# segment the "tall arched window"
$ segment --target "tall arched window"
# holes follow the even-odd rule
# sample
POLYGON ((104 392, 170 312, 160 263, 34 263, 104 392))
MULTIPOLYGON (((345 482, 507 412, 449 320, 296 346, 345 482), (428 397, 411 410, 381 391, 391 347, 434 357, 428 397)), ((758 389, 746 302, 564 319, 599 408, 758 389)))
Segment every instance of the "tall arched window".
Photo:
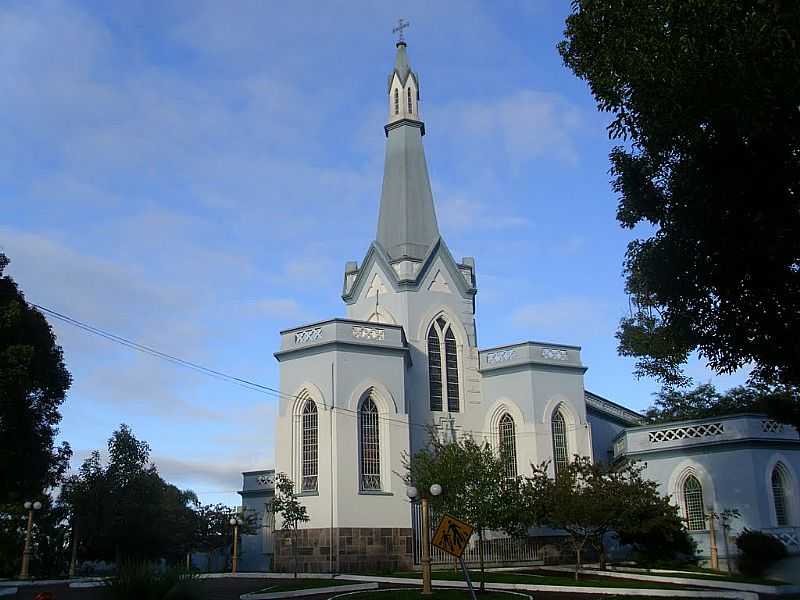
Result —
POLYGON ((551 429, 553 445, 553 459, 555 474, 557 474, 568 465, 568 455, 566 431, 566 425, 565 420, 560 410, 555 410, 551 418, 551 429))
POLYGON ((412 107, 412 93, 410 85, 407 90, 407 98, 408 110, 409 114, 413 114, 412 107))
POLYGON ((394 111, 395 115, 399 114, 399 90, 395 87, 394 94, 394 111))
POLYGON ((516 451, 515 428, 513 419, 510 414, 506 413, 501 417, 498 428, 500 456, 505 465, 506 475, 509 479, 517 476, 517 462, 516 451))
POLYGON ((380 447, 378 410, 370 394, 363 402, 359 410, 360 469, 360 486, 362 491, 372 491, 381 490, 380 461, 380 447))
POLYGON ((308 399, 303 407, 302 416, 302 474, 301 491, 316 491, 318 486, 318 415, 316 406, 313 400, 308 399))
POLYGON ((683 496, 688 530, 693 531, 703 530, 706 528, 702 486, 695 476, 691 475, 685 479, 683 486, 683 496))
POLYGON ((451 327, 443 318, 439 316, 431 326, 428 335, 428 353, 430 404, 430 411, 442 411, 445 405, 449 412, 460 412, 460 402, 458 357, 456 340, 451 327), (444 356, 444 370, 442 363, 444 356))
POLYGON ((789 525, 789 519, 787 503, 787 478, 782 464, 778 462, 773 469, 771 479, 777 525, 782 527, 789 525))

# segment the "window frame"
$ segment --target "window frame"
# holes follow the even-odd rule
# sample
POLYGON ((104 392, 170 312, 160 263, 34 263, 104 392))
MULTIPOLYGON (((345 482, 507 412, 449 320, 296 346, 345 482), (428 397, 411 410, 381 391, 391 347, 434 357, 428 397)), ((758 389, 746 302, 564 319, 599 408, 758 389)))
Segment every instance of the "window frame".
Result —
POLYGON ((516 429, 514 420, 510 413, 506 412, 501 417, 498 423, 498 442, 499 454, 505 465, 507 479, 514 479, 517 475, 516 429))
POLYGON ((554 474, 557 476, 559 472, 569 464, 569 443, 567 435, 567 429, 566 420, 560 408, 556 408, 553 412, 550 419, 551 429, 554 474))
POLYGON ((694 474, 689 474, 684 480, 682 484, 681 490, 687 529, 690 532, 705 531, 707 528, 702 484, 694 474))
POLYGON ((773 508, 776 520, 777 527, 789 527, 791 523, 791 512, 789 504, 788 482, 789 480, 785 467, 780 461, 773 466, 771 477, 771 484, 773 496, 773 508))
POLYGON ((461 361, 458 341, 451 322, 442 315, 438 315, 432 322, 428 329, 428 333, 426 338, 428 359, 429 409, 433 412, 460 413, 462 409, 461 361), (434 399, 437 395, 439 399, 438 405, 434 406, 434 399), (439 394, 433 391, 438 388, 439 394))
POLYGON ((358 436, 359 468, 359 491, 367 493, 379 492, 383 490, 383 480, 381 472, 381 448, 380 411, 372 396, 372 392, 368 392, 362 401, 358 410, 358 436), (371 436, 368 440, 367 435, 371 436))
POLYGON ((313 399, 309 398, 304 403, 301 415, 300 471, 301 481, 300 490, 304 493, 318 492, 319 480, 319 417, 317 407, 313 399))

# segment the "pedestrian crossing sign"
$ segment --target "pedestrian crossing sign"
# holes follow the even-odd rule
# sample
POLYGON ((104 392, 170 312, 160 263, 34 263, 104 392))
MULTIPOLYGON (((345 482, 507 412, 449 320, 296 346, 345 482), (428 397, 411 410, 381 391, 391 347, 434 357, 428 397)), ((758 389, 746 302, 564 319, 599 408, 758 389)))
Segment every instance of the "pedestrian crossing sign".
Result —
POLYGON ((439 524, 432 539, 432 545, 458 558, 461 557, 472 534, 474 529, 471 525, 467 523, 449 515, 444 515, 439 524))

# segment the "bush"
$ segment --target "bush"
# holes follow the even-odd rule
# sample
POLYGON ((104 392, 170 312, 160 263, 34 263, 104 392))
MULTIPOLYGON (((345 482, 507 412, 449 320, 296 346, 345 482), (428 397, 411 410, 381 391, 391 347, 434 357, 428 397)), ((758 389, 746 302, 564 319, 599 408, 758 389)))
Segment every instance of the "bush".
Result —
POLYGON ((745 575, 757 577, 762 575, 774 563, 787 556, 787 551, 783 543, 774 536, 758 531, 744 529, 735 540, 740 553, 737 561, 740 572, 745 575))
POLYGON ((181 569, 172 569, 158 570, 150 564, 140 563, 126 563, 122 565, 117 576, 106 581, 103 597, 108 600, 200 600, 202 596, 202 591, 196 575, 181 569))

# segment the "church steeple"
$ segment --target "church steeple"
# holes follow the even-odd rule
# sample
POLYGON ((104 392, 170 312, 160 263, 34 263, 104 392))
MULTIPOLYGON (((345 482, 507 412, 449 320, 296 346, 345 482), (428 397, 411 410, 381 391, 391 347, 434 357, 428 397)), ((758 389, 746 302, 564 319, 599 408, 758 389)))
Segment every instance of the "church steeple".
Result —
POLYGON ((377 236, 377 240, 393 261, 403 259, 422 260, 430 248, 440 238, 422 141, 425 129, 419 113, 419 79, 409 66, 405 41, 401 39, 396 45, 397 49, 394 69, 389 76, 388 89, 389 118, 385 130, 387 138, 385 164, 377 236))

